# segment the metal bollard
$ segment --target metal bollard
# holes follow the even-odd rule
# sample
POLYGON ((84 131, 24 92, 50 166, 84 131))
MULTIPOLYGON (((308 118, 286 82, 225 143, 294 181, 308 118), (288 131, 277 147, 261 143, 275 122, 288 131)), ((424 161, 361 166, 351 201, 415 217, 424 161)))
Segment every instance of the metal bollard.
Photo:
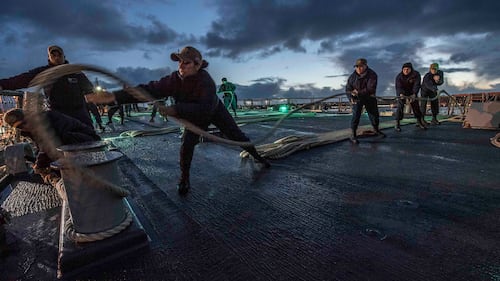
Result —
POLYGON ((129 193, 121 190, 114 184, 120 182, 118 167, 116 161, 124 155, 120 151, 106 151, 107 142, 102 141, 62 146, 57 149, 63 151, 64 159, 53 164, 60 169, 66 195, 68 208, 72 221, 75 232, 79 234, 94 234, 111 230, 124 222, 129 215, 122 199, 129 193))

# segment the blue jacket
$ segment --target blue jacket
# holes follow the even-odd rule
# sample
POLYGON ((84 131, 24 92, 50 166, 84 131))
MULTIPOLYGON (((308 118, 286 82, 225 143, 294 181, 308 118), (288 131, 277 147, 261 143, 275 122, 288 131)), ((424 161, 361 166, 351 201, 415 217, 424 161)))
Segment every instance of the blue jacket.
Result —
POLYGON ((402 71, 398 74, 395 80, 396 94, 398 96, 402 94, 406 96, 415 95, 416 97, 418 93, 420 90, 421 82, 421 77, 419 72, 415 70, 413 70, 407 75, 403 75, 402 71))
MULTIPOLYGON (((201 69, 194 75, 182 78, 177 71, 173 72, 169 75, 164 77, 157 81, 152 81, 147 84, 142 84, 138 86, 149 93, 155 99, 159 99, 171 96, 175 99, 175 108, 180 118, 183 118, 196 124, 200 124, 210 120, 221 100, 216 96, 216 87, 215 83, 207 71, 201 69)), ((124 90, 114 92, 116 100, 119 104, 126 103, 137 103, 147 101, 143 98, 133 96, 124 90)))
POLYGON ((436 95, 438 90, 437 86, 442 85, 444 82, 444 75, 442 71, 441 70, 437 70, 436 75, 440 75, 440 79, 437 83, 433 78, 434 75, 430 72, 426 73, 423 79, 422 80, 421 91, 422 89, 422 94, 432 95, 436 95))
POLYGON ((349 77, 346 85, 346 93, 349 93, 355 89, 358 91, 358 97, 363 98, 376 95, 376 92, 378 77, 375 71, 370 68, 366 68, 368 69, 360 76, 355 70, 349 77))

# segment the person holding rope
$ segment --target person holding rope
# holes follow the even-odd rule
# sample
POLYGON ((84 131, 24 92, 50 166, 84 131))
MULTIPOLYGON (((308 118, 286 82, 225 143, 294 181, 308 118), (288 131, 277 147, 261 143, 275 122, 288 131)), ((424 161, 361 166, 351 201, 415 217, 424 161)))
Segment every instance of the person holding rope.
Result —
POLYGON ((432 63, 429 68, 429 72, 425 74, 422 80, 421 91, 421 95, 422 99, 420 105, 421 110, 424 117, 425 117, 428 99, 430 99, 431 110, 432 116, 431 125, 438 125, 441 123, 437 120, 437 116, 439 112, 439 103, 438 90, 437 86, 442 85, 444 81, 443 72, 439 68, 439 63, 432 63))
POLYGON ((223 77, 221 81, 223 81, 218 90, 218 93, 222 93, 223 95, 224 105, 229 111, 229 106, 233 110, 235 118, 237 115, 236 111, 237 107, 237 97, 235 93, 235 85, 232 83, 227 81, 227 78, 223 77))
POLYGON ((375 131, 375 133, 381 137, 385 137, 385 134, 379 130, 379 111, 376 96, 375 98, 378 78, 376 72, 367 66, 367 60, 363 58, 358 58, 354 66, 355 70, 348 79, 346 86, 346 93, 352 104, 352 113, 351 126, 352 132, 350 140, 353 144, 358 144, 359 142, 357 138, 357 131, 363 107, 365 107, 372 125, 375 131))
MULTIPOLYGON (((214 124, 225 136, 231 140, 243 142, 249 142, 249 138, 243 133, 216 94, 216 86, 214 81, 205 69, 208 65, 207 61, 203 60, 200 52, 192 46, 186 46, 178 53, 171 53, 170 58, 178 63, 178 70, 158 80, 137 86, 150 94, 154 100, 172 96, 177 102, 173 105, 160 107, 160 113, 164 116, 168 115, 186 120, 206 131, 210 124, 214 124)), ((184 130, 180 150, 180 165, 181 175, 176 188, 181 196, 185 194, 190 190, 190 169, 195 146, 199 143, 199 135, 189 130, 184 130)), ((118 104, 140 102, 144 102, 147 97, 137 97, 124 90, 114 92, 110 95, 99 95, 95 94, 87 96, 89 102, 100 103, 118 102, 118 104)), ((267 169, 271 164, 259 154, 253 144, 242 147, 257 161, 263 164, 267 169)))
POLYGON ((396 124, 395 129, 397 132, 401 132, 400 124, 400 120, 402 120, 404 116, 404 106, 408 98, 414 115, 417 120, 417 126, 423 129, 426 129, 425 121, 423 120, 423 116, 420 110, 419 104, 417 98, 418 93, 420 90, 421 82, 421 77, 419 72, 413 69, 411 62, 408 62, 403 64, 401 72, 396 76, 395 83, 396 92, 398 105, 396 115, 396 124))
MULTIPOLYGON (((94 92, 93 84, 89 80, 82 72, 63 76, 53 84, 44 88, 45 96, 46 96, 51 110, 55 110, 79 120, 93 129, 93 123, 85 101, 84 95, 94 92)), ((69 64, 65 57, 64 52, 62 48, 56 45, 52 45, 47 48, 48 58, 48 64, 45 66, 38 67, 29 71, 10 78, 0 79, 0 89, 13 90, 27 88, 31 80, 40 73, 47 69, 64 64, 69 64)))

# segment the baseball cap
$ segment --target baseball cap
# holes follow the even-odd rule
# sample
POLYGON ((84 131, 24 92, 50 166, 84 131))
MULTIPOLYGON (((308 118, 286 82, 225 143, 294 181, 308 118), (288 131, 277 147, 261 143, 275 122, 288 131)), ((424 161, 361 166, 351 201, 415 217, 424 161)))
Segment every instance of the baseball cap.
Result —
POLYGON ((366 67, 367 63, 367 60, 364 58, 361 58, 357 59, 355 64, 354 67, 361 65, 365 65, 366 67))
POLYGON ((62 48, 56 45, 52 45, 47 48, 48 55, 49 54, 50 56, 50 53, 54 51, 58 51, 61 55, 64 55, 64 52, 62 48))
POLYGON ((439 68, 439 64, 437 63, 433 63, 430 65, 430 69, 434 69, 438 70, 439 68))
POLYGON ((198 64, 202 62, 202 56, 200 52, 195 48, 191 46, 186 46, 178 53, 172 53, 170 57, 174 61, 183 61, 190 60, 198 64))

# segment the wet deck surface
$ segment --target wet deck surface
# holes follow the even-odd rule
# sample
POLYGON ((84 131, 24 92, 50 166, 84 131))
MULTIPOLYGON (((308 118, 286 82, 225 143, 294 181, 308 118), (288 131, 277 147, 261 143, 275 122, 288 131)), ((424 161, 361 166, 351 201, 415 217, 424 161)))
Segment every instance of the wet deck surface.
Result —
MULTIPOLYGON (((136 257, 128 257, 92 270, 78 277, 99 280, 499 280, 500 273, 500 181, 497 175, 500 168, 500 151, 489 143, 494 131, 462 129, 459 123, 444 123, 424 131, 408 124, 399 134, 388 128, 386 139, 363 138, 357 147, 345 141, 296 153, 287 158, 273 161, 269 170, 251 160, 239 158, 240 148, 206 143, 200 144, 196 149, 192 165, 191 180, 192 189, 186 197, 180 197, 174 188, 178 177, 178 152, 180 140, 178 133, 146 137, 114 139, 114 143, 127 156, 118 163, 124 179, 122 185, 131 191, 128 200, 151 240, 149 252, 136 257)), ((0 280, 54 280, 57 263, 57 238, 60 207, 46 211, 14 218, 8 229, 11 238, 15 239, 17 251, 0 261, 0 280)), ((298 118, 285 120, 273 139, 292 134, 325 132, 349 127, 350 116, 298 118)), ((275 122, 246 124, 242 129, 254 140, 264 135, 275 122)), ((124 125, 137 128, 144 126, 137 120, 124 125)))

